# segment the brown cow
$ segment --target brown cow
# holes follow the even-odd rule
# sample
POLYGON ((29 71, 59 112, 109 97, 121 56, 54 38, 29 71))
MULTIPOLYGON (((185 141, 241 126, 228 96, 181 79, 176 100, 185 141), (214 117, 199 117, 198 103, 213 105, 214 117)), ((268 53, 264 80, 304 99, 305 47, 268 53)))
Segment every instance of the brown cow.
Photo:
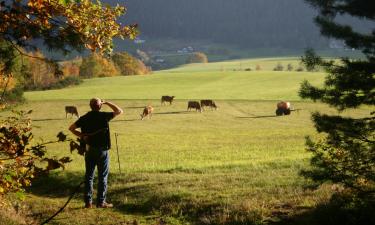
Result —
POLYGON ((68 113, 72 114, 72 116, 75 115, 79 118, 79 114, 77 108, 74 106, 65 106, 66 118, 67 118, 68 113))
POLYGON ((163 105, 163 103, 168 102, 170 103, 170 106, 172 104, 173 100, 175 97, 176 96, 162 96, 161 101, 161 105, 163 105))
POLYGON ((141 115, 141 120, 142 120, 147 116, 148 116, 150 120, 152 115, 153 109, 153 107, 151 106, 146 106, 144 109, 142 114, 141 115))
POLYGON ((289 115, 291 112, 291 106, 290 102, 286 102, 282 101, 282 102, 277 103, 276 115, 279 116, 284 115, 282 114, 286 115, 289 115))
POLYGON ((188 106, 187 110, 189 111, 193 108, 194 109, 196 109, 196 111, 200 110, 198 111, 202 112, 201 106, 199 102, 195 101, 190 101, 188 102, 188 106))
POLYGON ((214 107, 216 111, 217 107, 214 101, 212 100, 202 100, 200 101, 201 107, 202 109, 207 106, 211 108, 211 111, 214 107))

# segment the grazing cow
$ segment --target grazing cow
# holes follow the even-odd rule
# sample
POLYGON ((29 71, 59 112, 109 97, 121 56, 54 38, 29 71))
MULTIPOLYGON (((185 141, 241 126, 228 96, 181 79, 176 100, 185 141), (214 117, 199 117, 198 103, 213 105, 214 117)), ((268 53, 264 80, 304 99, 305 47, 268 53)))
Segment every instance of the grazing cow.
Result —
POLYGON ((282 101, 282 102, 277 103, 276 115, 279 116, 284 115, 282 114, 286 115, 289 115, 291 112, 291 106, 290 102, 286 102, 282 101))
POLYGON ((202 100, 200 101, 201 107, 202 109, 207 106, 211 108, 211 111, 214 107, 216 111, 217 107, 214 101, 212 100, 202 100))
POLYGON ((168 102, 170 103, 170 106, 172 104, 173 100, 175 97, 176 96, 162 96, 161 101, 161 105, 163 105, 163 103, 168 102))
POLYGON ((147 116, 148 116, 150 120, 152 115, 153 109, 153 107, 151 106, 146 106, 144 109, 142 114, 141 115, 141 120, 142 120, 147 116))
POLYGON ((65 106, 66 118, 67 118, 68 113, 72 114, 72 116, 75 115, 78 117, 79 117, 79 114, 77 108, 74 106, 65 106))
POLYGON ((198 111, 202 112, 201 106, 199 102, 195 101, 190 101, 188 102, 188 106, 187 110, 189 111, 193 108, 194 109, 196 109, 196 111, 200 110, 198 111))

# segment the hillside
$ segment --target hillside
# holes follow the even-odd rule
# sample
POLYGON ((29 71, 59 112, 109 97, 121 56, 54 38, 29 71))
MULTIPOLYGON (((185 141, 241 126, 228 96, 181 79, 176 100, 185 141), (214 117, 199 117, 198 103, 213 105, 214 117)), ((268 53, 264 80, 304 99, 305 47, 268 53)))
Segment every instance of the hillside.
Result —
POLYGON ((98 95, 106 99, 159 99, 163 95, 175 95, 177 99, 197 99, 201 97, 207 98, 227 100, 235 99, 252 100, 299 100, 297 93, 302 80, 307 79, 316 84, 321 83, 324 73, 317 73, 284 71, 278 72, 272 71, 278 62, 284 65, 291 64, 297 69, 298 61, 296 58, 268 58, 253 60, 231 61, 217 63, 199 64, 193 64, 169 70, 159 71, 150 75, 125 77, 101 78, 85 80, 82 85, 70 88, 58 90, 27 92, 25 95, 28 100, 36 100, 87 99, 98 95), (255 71, 256 64, 260 66, 262 70, 255 71), (245 69, 250 69, 253 71, 245 71, 245 69))

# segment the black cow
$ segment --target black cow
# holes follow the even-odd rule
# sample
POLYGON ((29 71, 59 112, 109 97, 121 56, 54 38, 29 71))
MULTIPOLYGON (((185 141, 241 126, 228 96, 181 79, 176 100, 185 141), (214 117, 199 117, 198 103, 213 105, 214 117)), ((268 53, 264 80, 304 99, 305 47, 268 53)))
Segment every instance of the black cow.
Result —
POLYGON ((175 97, 176 96, 162 96, 161 99, 161 105, 163 105, 163 103, 168 102, 170 103, 170 106, 172 104, 173 100, 175 97))
POLYGON ((200 110, 198 111, 202 112, 201 106, 199 102, 195 101, 190 101, 188 102, 188 106, 187 110, 189 111, 193 108, 194 109, 196 109, 196 111, 200 110))
POLYGON ((212 109, 214 108, 216 111, 217 107, 214 101, 212 100, 201 100, 200 102, 202 110, 203 109, 205 109, 203 108, 207 106, 210 107, 212 109))

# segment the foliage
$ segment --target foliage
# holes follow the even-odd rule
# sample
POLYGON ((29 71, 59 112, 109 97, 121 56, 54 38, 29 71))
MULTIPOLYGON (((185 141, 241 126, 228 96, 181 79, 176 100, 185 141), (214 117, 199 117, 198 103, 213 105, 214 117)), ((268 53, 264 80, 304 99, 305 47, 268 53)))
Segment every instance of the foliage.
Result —
POLYGON ((147 74, 150 72, 143 62, 133 57, 127 53, 126 52, 123 52, 119 53, 115 53, 111 58, 114 63, 118 69, 121 73, 121 75, 142 75, 147 74))
POLYGON ((23 58, 18 55, 16 50, 8 43, 0 39, 0 88, 1 92, 0 99, 0 104, 6 102, 6 99, 10 100, 10 101, 22 99, 23 92, 21 90, 22 88, 20 84, 23 80, 26 73, 27 75, 27 69, 23 63, 23 58), (11 99, 8 98, 11 97, 11 99))
POLYGON ((36 86, 30 85, 24 88, 24 89, 29 90, 45 90, 60 89, 71 86, 78 85, 82 83, 82 79, 79 77, 68 76, 63 78, 57 80, 57 81, 44 86, 36 86))
MULTIPOLYGON (((125 13, 125 8, 118 5, 114 7, 108 5, 104 5, 98 0, 94 2, 90 0, 28 0, 24 1, 14 0, 0 1, 0 46, 0 59, 1 65, 0 72, 0 76, 5 77, 10 77, 14 75, 13 72, 16 65, 17 57, 22 56, 27 56, 36 60, 44 60, 52 70, 47 69, 45 65, 42 65, 36 69, 41 70, 44 77, 51 72, 56 79, 63 75, 55 61, 39 57, 38 53, 30 55, 24 50, 34 52, 43 44, 48 50, 61 51, 66 54, 72 50, 82 51, 85 48, 101 54, 108 54, 112 51, 113 45, 112 39, 115 37, 123 38, 134 38, 137 33, 136 25, 122 26, 116 22, 117 18, 125 13), (5 48, 3 43, 6 43, 5 48)), ((45 79, 39 79, 31 76, 33 87, 42 82, 42 87, 45 79)), ((48 82, 53 78, 47 78, 48 82)), ((25 75, 26 79, 30 77, 25 75)))
POLYGON ((22 47, 36 47, 35 40, 43 40, 43 44, 52 50, 61 50, 64 52, 68 52, 72 49, 82 50, 83 46, 93 51, 106 52, 110 52, 113 46, 112 41, 112 37, 129 38, 133 38, 136 33, 136 25, 125 26, 121 27, 116 21, 118 17, 125 13, 125 8, 118 5, 112 8, 108 5, 104 5, 98 0, 95 3, 89 0, 30 0, 25 1, 11 0, 1 2, 0 27, 1 35, 1 39, 14 43, 22 47))
POLYGON ((284 70, 284 66, 280 63, 279 63, 274 67, 273 71, 283 71, 284 70))
POLYGON ((119 74, 119 72, 111 60, 104 57, 96 53, 94 53, 89 56, 84 58, 83 58, 79 73, 80 77, 85 78, 102 77, 106 77, 115 76, 119 74))
POLYGON ((61 70, 63 73, 65 78, 66 77, 71 76, 78 77, 79 75, 80 64, 70 61, 67 62, 63 63, 61 67, 62 67, 61 70))
POLYGON ((293 67, 292 64, 289 63, 287 66, 287 71, 293 71, 293 67))
MULTIPOLYGON (((22 111, 16 112, 15 110, 15 116, 9 117, 0 121, 0 186, 0 194, 3 195, 9 192, 22 192, 26 186, 30 186, 33 178, 47 173, 52 170, 63 168, 65 164, 72 160, 68 157, 59 158, 46 156, 46 144, 53 143, 55 142, 37 143, 33 143, 33 137, 31 121, 27 116, 32 111, 26 112, 22 111)), ((65 141, 66 136, 61 133, 59 133, 57 142, 65 141)))
MULTIPOLYGON (((328 73, 323 87, 315 87, 305 80, 300 89, 300 97, 323 102, 334 107, 340 112, 349 108, 357 108, 364 105, 372 107, 375 105, 375 94, 374 90, 375 82, 375 33, 362 33, 354 31, 350 26, 339 24, 335 19, 337 14, 362 18, 374 21, 374 11, 363 1, 357 0, 351 1, 347 0, 343 1, 336 0, 332 1, 306 0, 320 11, 320 15, 315 19, 323 35, 334 38, 343 40, 347 46, 361 50, 366 57, 362 59, 354 59, 342 58, 340 63, 323 60, 310 49, 303 58, 307 69, 311 70, 318 66, 322 66, 328 73)), ((312 118, 318 132, 325 134, 324 139, 314 142, 308 138, 307 142, 308 150, 314 154, 311 160, 312 168, 302 171, 302 175, 320 184, 329 181, 340 184, 355 195, 361 196, 362 199, 373 198, 370 194, 375 192, 375 122, 374 111, 366 115, 358 118, 344 117, 340 115, 329 115, 318 113, 313 114, 312 118)))
POLYGON ((313 49, 309 49, 305 50, 305 55, 303 56, 301 56, 301 61, 303 65, 305 65, 307 71, 316 71, 317 69, 316 67, 320 64, 322 63, 321 58, 317 56, 316 55, 313 49))
POLYGON ((206 63, 208 62, 208 58, 207 58, 206 54, 205 54, 201 52, 195 52, 189 56, 187 60, 187 63, 206 63))
POLYGON ((296 69, 297 72, 303 72, 304 70, 305 69, 301 66, 298 66, 296 69))

